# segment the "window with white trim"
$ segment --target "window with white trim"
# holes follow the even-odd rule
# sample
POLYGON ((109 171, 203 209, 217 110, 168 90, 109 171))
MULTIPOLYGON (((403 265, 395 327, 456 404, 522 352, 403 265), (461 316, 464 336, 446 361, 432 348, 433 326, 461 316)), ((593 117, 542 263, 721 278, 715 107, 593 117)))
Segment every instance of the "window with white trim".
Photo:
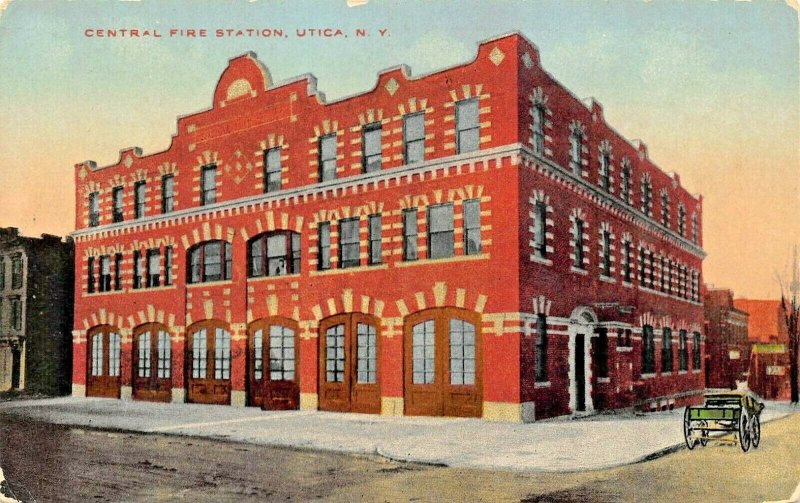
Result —
POLYGON ((212 204, 216 202, 216 164, 211 164, 202 167, 201 172, 201 183, 200 206, 212 204))
POLYGON ((134 183, 134 218, 138 219, 145 217, 146 213, 146 185, 145 181, 141 180, 134 183))
POLYGON ((580 177, 582 173, 581 159, 582 141, 582 133, 579 127, 574 127, 570 134, 569 140, 570 144, 569 159, 570 169, 573 174, 580 177))
POLYGON ((668 192, 664 191, 661 194, 661 222, 664 227, 670 228, 670 204, 668 192))
POLYGON ((215 240, 201 243, 189 249, 187 264, 188 268, 187 275, 187 283, 199 283, 231 279, 231 272, 232 268, 231 259, 231 244, 224 241, 215 240))
POLYGON ((678 216, 677 214, 678 222, 677 221, 678 228, 678 232, 680 236, 685 237, 686 225, 686 211, 684 206, 682 203, 678 205, 678 216))
POLYGON ((472 255, 480 253, 481 247, 480 203, 478 199, 468 199, 463 202, 462 206, 463 216, 462 221, 463 223, 464 255, 472 255))
POLYGON ((630 201, 631 175, 631 168, 629 162, 627 158, 623 158, 621 163, 620 178, 620 198, 626 203, 630 204, 631 200, 630 201))
POLYGON ((330 226, 330 222, 320 222, 318 225, 318 270, 325 270, 330 269, 331 265, 331 245, 330 226))
POLYGON ((94 227, 99 225, 100 214, 99 205, 99 193, 95 191, 89 194, 88 205, 89 227, 94 227))
POLYGON ((418 246, 417 242, 418 238, 417 219, 417 209, 415 208, 403 209, 402 215, 403 237, 403 260, 408 261, 417 260, 418 256, 418 246))
POLYGON ((319 181, 323 182, 336 179, 337 145, 337 137, 335 133, 319 138, 319 153, 318 157, 319 167, 319 181))
POLYGON ((609 192, 610 186, 610 158, 611 154, 607 151, 603 151, 600 156, 599 177, 599 184, 602 189, 609 192))
POLYGON ((380 122, 366 125, 362 129, 362 169, 364 173, 380 171, 381 167, 381 152, 382 148, 381 135, 382 131, 380 122))
POLYGON ((573 267, 579 269, 584 269, 584 252, 583 248, 584 234, 584 222, 582 219, 575 217, 573 221, 573 267))
POLYGON ((123 187, 114 187, 112 190, 112 222, 122 222, 124 218, 123 213, 123 187))
POLYGON ((603 229, 600 236, 601 252, 601 261, 600 266, 601 274, 606 277, 611 277, 611 234, 609 230, 603 229))
POLYGON ((339 221, 339 268, 358 267, 360 264, 359 217, 344 219, 339 221))
POLYGON ((425 148, 424 145, 425 138, 424 111, 418 113, 410 114, 403 116, 403 142, 404 164, 410 164, 424 161, 425 148))
POLYGON ((453 207, 452 203, 447 203, 428 207, 428 258, 441 258, 452 257, 454 254, 454 242, 453 207))
POLYGON ((381 227, 381 214, 375 214, 368 217, 368 263, 371 265, 380 264, 382 260, 381 255, 382 246, 381 245, 382 236, 381 227))
POLYGON ((455 108, 456 138, 457 154, 479 150, 479 141, 478 102, 477 97, 456 102, 455 108))
POLYGON ((533 215, 533 233, 534 255, 538 258, 545 259, 547 255, 546 236, 547 204, 542 200, 538 200, 534 202, 533 215))
POLYGON ((266 150, 263 155, 264 173, 264 192, 268 193, 281 190, 281 147, 276 147, 266 150))
POLYGON ((532 130, 533 152, 540 155, 544 153, 544 133, 545 115, 546 113, 544 105, 539 103, 535 103, 531 108, 532 124, 531 126, 532 130))

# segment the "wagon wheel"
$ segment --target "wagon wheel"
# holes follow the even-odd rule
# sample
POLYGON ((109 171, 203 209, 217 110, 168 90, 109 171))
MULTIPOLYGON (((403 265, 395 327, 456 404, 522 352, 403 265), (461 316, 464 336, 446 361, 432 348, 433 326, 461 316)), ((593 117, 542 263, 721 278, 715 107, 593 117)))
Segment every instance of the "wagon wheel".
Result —
POLYGON ((758 448, 760 443, 760 422, 759 415, 757 414, 752 417, 750 424, 750 434, 753 448, 758 448))
MULTIPOLYGON (((708 430, 704 429, 701 429, 701 434, 700 443, 702 447, 705 447, 708 443, 708 430)), ((704 420, 700 422, 700 426, 704 428, 708 426, 708 422, 704 420)))
POLYGON ((750 433, 750 422, 744 410, 743 410, 740 415, 739 425, 738 429, 739 443, 742 451, 746 453, 749 450, 751 442, 750 433))
POLYGON ((694 437, 693 430, 691 425, 690 412, 690 407, 687 407, 684 414, 684 436, 686 444, 689 450, 692 450, 695 446, 698 440, 694 437))

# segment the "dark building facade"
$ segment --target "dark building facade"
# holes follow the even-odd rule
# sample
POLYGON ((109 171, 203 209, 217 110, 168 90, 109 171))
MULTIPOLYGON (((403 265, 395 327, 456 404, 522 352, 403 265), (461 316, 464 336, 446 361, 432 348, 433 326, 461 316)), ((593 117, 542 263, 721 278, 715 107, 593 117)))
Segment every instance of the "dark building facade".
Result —
POLYGON ((21 236, 16 228, 0 228, 0 391, 25 390, 49 394, 64 394, 68 392, 71 372, 71 333, 73 305, 73 245, 71 239, 64 243, 60 237, 44 234, 39 238, 21 236))
POLYGON ((736 382, 746 380, 747 376, 750 348, 748 337, 748 313, 734 307, 733 292, 729 289, 708 288, 705 295, 706 353, 707 362, 706 369, 706 386, 710 388, 736 388, 736 382))

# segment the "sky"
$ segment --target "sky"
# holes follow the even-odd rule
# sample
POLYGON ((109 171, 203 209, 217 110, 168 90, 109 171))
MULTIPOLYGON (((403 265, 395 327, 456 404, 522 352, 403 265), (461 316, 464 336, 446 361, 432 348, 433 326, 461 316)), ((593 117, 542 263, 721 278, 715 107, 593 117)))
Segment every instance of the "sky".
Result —
POLYGON ((416 1, 352 0, 304 0, 206 1, 200 0, 66 1, 0 0, 0 226, 16 226, 26 235, 70 233, 74 225, 73 164, 90 159, 102 166, 116 162, 120 149, 138 145, 147 153, 165 150, 176 130, 176 117, 208 108, 217 80, 230 58, 252 49, 277 81, 312 72, 318 79, 318 87, 330 99, 372 89, 378 70, 404 63, 418 74, 472 60, 480 40, 518 30, 538 46, 543 67, 579 97, 595 97, 603 106, 606 120, 628 139, 641 138, 648 146, 650 157, 664 170, 680 173, 682 185, 704 197, 705 282, 733 289, 738 297, 777 298, 781 294, 777 277, 788 279, 792 246, 800 242, 800 98, 798 12, 784 0, 739 1, 535 0, 416 1), (159 30, 161 38, 102 38, 86 36, 86 31, 110 28, 159 30), (297 37, 297 28, 339 28, 351 35, 357 27, 367 30, 369 37, 297 37), (287 37, 215 37, 217 29, 282 29, 287 37), (170 28, 208 29, 207 38, 168 37, 170 28))

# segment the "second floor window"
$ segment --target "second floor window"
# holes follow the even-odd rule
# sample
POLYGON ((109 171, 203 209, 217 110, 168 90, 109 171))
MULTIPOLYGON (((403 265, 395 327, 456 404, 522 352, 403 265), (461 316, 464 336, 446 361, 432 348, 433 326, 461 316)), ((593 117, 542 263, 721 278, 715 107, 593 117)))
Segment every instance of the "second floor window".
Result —
POLYGON ((330 230, 330 222, 320 222, 318 229, 318 270, 325 270, 330 269, 331 264, 330 261, 330 249, 331 245, 330 230))
POLYGON ((172 246, 166 246, 164 252, 164 285, 167 286, 172 285, 173 281, 172 280, 173 254, 173 250, 172 246))
POLYGON ((358 267, 360 264, 359 218, 353 218, 339 221, 339 268, 358 267))
POLYGON ((209 241, 200 244, 191 249, 188 254, 188 261, 189 270, 187 276, 190 283, 198 283, 231 279, 231 244, 224 241, 209 241))
POLYGON ((89 221, 88 223, 90 227, 98 226, 100 217, 99 202, 99 192, 93 192, 89 194, 88 207, 89 221))
POLYGON ((89 256, 87 262, 87 293, 94 293, 95 289, 95 257, 89 256))
POLYGON ((281 189, 281 147, 277 147, 267 150, 264 154, 264 188, 265 192, 273 192, 281 189))
POLYGON ((456 125, 456 138, 457 154, 474 151, 479 149, 478 99, 470 99, 460 101, 456 103, 455 117, 456 125))
POLYGON ((146 278, 146 287, 149 288, 160 286, 160 253, 159 249, 147 249, 146 254, 147 269, 146 278))
POLYGON ((362 169, 364 173, 379 171, 381 167, 381 127, 380 123, 376 123, 365 126, 362 131, 362 169))
POLYGON ((216 203, 216 165, 211 164, 203 167, 201 171, 201 183, 200 206, 216 203))
POLYGON ((453 204, 440 204, 442 205, 431 206, 428 210, 428 254, 429 258, 441 258, 452 257, 454 253, 453 204))
POLYGON ((413 164, 424 160, 424 142, 425 136, 424 117, 424 112, 404 116, 403 133, 404 160, 405 164, 413 164))
POLYGON ((23 281, 23 277, 22 256, 18 254, 11 257, 11 289, 18 289, 22 287, 23 281))
POLYGON ((11 328, 18 331, 22 329, 22 302, 20 297, 13 297, 10 299, 11 317, 11 328))
POLYGON ((162 192, 161 207, 162 213, 169 213, 173 211, 174 207, 174 175, 167 175, 162 178, 162 192))
POLYGON ((417 224, 417 208, 412 208, 410 209, 404 209, 402 213, 403 245, 403 260, 406 261, 417 260, 418 256, 418 250, 417 241, 418 237, 417 224))
POLYGON ((601 327, 595 332, 598 334, 596 343, 597 363, 597 378, 608 378, 608 332, 607 328, 601 327))
POLYGON ((112 191, 112 222, 122 222, 124 218, 123 215, 123 187, 114 187, 112 191))
POLYGON ((370 215, 368 219, 369 245, 368 249, 369 264, 380 264, 381 262, 381 215, 376 214, 374 215, 370 215))
POLYGON ((121 279, 121 272, 122 254, 117 252, 114 256, 114 290, 119 292, 122 288, 121 279))
POLYGON ((611 246, 611 241, 610 232, 604 229, 601 233, 601 272, 602 276, 611 277, 611 254, 610 250, 611 246))
POLYGON ((296 274, 300 272, 300 234, 289 231, 276 231, 257 236, 250 241, 248 249, 249 277, 276 276, 291 274, 296 274))
POLYGON ((463 202, 463 213, 464 255, 471 255, 480 253, 481 249, 480 205, 478 199, 470 199, 463 202))
POLYGON ((134 184, 134 218, 143 218, 145 215, 146 209, 145 192, 146 186, 144 181, 139 181, 134 184))
POLYGON ((694 370, 699 370, 701 366, 701 359, 700 332, 693 332, 693 342, 692 365, 694 370))
POLYGON ((583 269, 584 265, 583 263, 584 255, 583 249, 584 231, 584 224, 583 220, 575 217, 573 225, 573 233, 574 237, 573 248, 573 267, 579 269, 583 269))
POLYGON ((642 331, 642 374, 650 374, 655 372, 655 357, 654 338, 653 327, 649 325, 644 325, 642 331))
POLYGON ((141 251, 137 250, 133 250, 133 288, 136 289, 142 288, 143 282, 144 267, 142 263, 143 258, 141 251))
POLYGON ((106 255, 100 257, 99 262, 99 281, 98 290, 101 292, 106 292, 111 291, 112 284, 111 265, 110 256, 106 255))
POLYGON ((337 148, 336 144, 337 136, 334 134, 319 138, 319 157, 318 161, 319 177, 319 181, 323 182, 336 179, 336 166, 337 148))

